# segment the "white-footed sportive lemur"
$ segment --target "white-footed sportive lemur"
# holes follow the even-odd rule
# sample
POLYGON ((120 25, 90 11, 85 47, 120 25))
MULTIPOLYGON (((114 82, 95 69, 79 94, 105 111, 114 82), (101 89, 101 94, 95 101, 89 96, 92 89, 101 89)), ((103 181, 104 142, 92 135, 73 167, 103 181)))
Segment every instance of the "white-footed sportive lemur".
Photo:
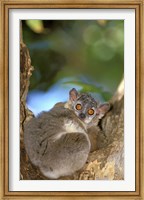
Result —
POLYGON ((34 165, 38 166, 40 170, 44 175, 50 179, 56 179, 62 176, 72 175, 76 171, 83 167, 88 157, 91 147, 91 142, 87 130, 93 126, 98 124, 99 119, 101 119, 109 109, 110 107, 109 103, 98 104, 98 102, 90 95, 86 93, 80 94, 74 87, 69 93, 69 99, 66 103, 61 106, 55 105, 51 110, 47 112, 43 112, 36 117, 27 122, 24 128, 24 142, 26 151, 31 161, 34 165))

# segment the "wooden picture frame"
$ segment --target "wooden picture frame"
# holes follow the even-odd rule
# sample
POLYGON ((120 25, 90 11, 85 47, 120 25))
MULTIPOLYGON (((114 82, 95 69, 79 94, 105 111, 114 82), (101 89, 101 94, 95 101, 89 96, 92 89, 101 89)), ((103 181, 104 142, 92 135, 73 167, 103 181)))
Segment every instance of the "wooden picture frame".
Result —
POLYGON ((0 76, 1 84, 0 83, 1 91, 0 105, 1 111, 1 120, 0 159, 1 160, 0 165, 0 195, 1 199, 40 199, 44 198, 49 199, 118 199, 144 199, 144 154, 143 149, 144 143, 143 136, 144 124, 143 126, 144 112, 143 106, 144 100, 144 94, 143 90, 144 78, 144 67, 143 69, 144 61, 143 56, 144 52, 143 48, 144 42, 143 22, 144 8, 144 0, 136 0, 138 1, 130 0, 123 1, 117 0, 102 0, 94 1, 88 0, 84 1, 80 0, 75 2, 66 0, 58 1, 60 0, 55 0, 51 1, 47 0, 43 1, 33 0, 26 0, 22 1, 16 0, 1 0, 0 4, 1 16, 2 17, 1 24, 0 38, 1 50, 1 65, 0 70, 1 78, 0 76), (19 8, 23 9, 50 8, 92 8, 100 8, 131 9, 135 9, 136 15, 136 57, 136 190, 133 192, 129 191, 117 192, 24 192, 20 191, 10 192, 9 189, 9 170, 8 166, 9 150, 9 137, 8 133, 9 115, 9 98, 8 81, 9 75, 8 67, 9 63, 8 59, 9 53, 9 30, 8 26, 9 22, 9 9, 17 9, 19 8))

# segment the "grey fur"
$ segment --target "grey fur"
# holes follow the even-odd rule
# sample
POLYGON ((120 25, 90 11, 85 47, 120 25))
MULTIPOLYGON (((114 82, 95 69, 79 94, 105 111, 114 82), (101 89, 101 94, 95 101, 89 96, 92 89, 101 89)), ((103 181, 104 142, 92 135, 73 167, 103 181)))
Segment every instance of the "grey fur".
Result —
MULTIPOLYGON (((84 108, 95 107, 95 110, 97 104, 95 100, 90 96, 83 98, 80 97, 75 89, 70 90, 70 99, 67 104, 58 106, 54 106, 49 112, 43 112, 36 118, 31 119, 24 127, 24 141, 26 150, 29 157, 32 163, 40 168, 41 172, 47 177, 52 179, 56 179, 61 176, 70 175, 76 171, 82 168, 86 161, 90 150, 91 146, 89 138, 87 134, 87 125, 84 120, 81 120, 78 115, 74 108, 77 101, 82 103, 84 108)), ((96 114, 91 117, 91 121, 96 114)))

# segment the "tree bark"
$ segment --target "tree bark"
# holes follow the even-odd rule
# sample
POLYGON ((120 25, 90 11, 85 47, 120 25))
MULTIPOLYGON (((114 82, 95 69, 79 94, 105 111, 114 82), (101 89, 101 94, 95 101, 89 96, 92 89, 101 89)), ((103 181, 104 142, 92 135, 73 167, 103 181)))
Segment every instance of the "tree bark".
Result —
MULTIPOLYGON (((76 172, 73 176, 61 177, 60 180, 120 180, 124 179, 124 134, 123 136, 124 130, 124 82, 122 81, 115 94, 110 101, 111 105, 111 109, 106 115, 100 122, 99 127, 96 127, 94 135, 92 139, 96 144, 94 142, 94 151, 90 153, 87 161, 84 167, 80 171, 76 172)), ((38 168, 33 165, 26 154, 23 141, 23 128, 24 124, 34 116, 32 112, 26 107, 26 99, 30 80, 30 76, 32 75, 33 68, 31 65, 31 61, 29 53, 27 48, 25 44, 21 40, 20 49, 21 53, 20 54, 20 88, 21 86, 20 95, 20 131, 21 137, 20 148, 21 152, 20 157, 20 161, 21 179, 28 180, 36 180, 49 179, 42 175, 38 168)))

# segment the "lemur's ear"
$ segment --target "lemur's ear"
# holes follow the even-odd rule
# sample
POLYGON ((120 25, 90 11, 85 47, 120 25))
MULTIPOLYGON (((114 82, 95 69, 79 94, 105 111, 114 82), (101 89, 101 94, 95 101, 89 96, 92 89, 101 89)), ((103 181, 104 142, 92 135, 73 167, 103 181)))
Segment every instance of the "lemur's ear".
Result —
POLYGON ((97 107, 96 112, 96 114, 100 120, 107 112, 108 112, 110 108, 110 104, 108 103, 104 103, 102 104, 101 104, 97 107))
POLYGON ((69 98, 71 101, 75 101, 77 99, 78 95, 78 93, 76 89, 74 87, 71 91, 70 89, 69 96, 69 98))

